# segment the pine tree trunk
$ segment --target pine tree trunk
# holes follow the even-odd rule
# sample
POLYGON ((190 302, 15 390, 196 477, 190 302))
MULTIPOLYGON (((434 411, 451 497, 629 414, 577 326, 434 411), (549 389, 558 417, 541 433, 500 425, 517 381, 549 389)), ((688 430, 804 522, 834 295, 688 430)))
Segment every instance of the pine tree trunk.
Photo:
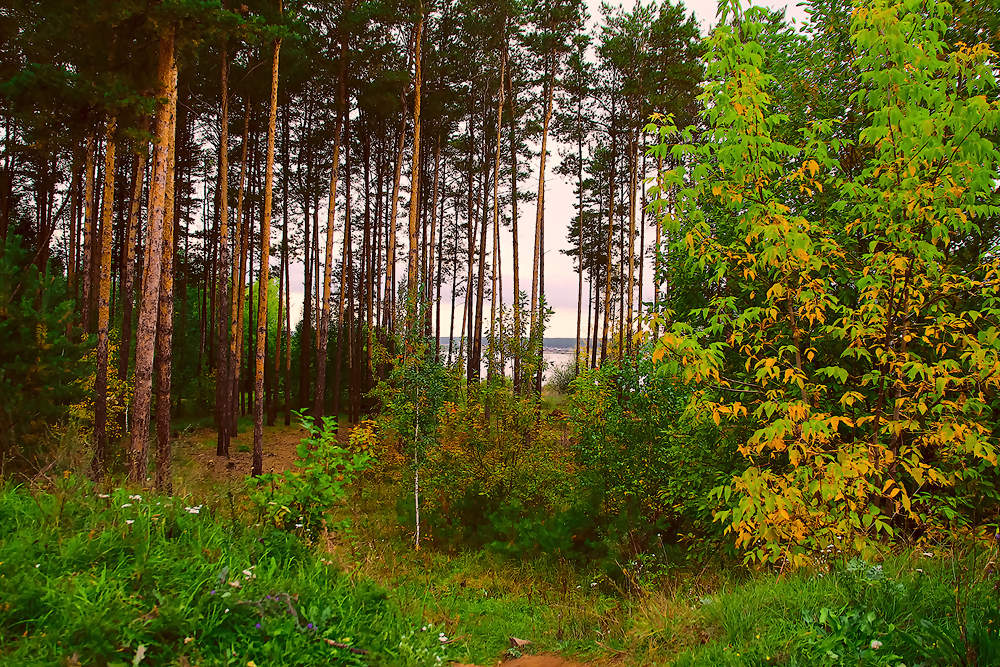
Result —
POLYGON ((260 262, 261 266, 258 279, 258 308, 256 338, 254 437, 251 474, 258 477, 262 472, 263 445, 264 393, 264 376, 268 315, 267 311, 269 270, 273 174, 277 109, 280 39, 274 41, 272 68, 269 121, 265 164, 264 207, 262 221, 260 262))
MULTIPOLYGON (((496 326, 498 311, 498 299, 501 300, 500 313, 502 318, 502 296, 498 287, 500 268, 499 260, 500 254, 499 187, 500 166, 502 139, 502 113, 505 100, 504 82, 506 74, 506 47, 501 54, 501 67, 499 81, 497 107, 496 142, 494 159, 493 188, 493 276, 491 306, 491 319, 489 351, 488 380, 492 380, 496 372, 495 365, 495 351, 498 344, 496 326)), ((504 373, 501 365, 500 373, 504 373)))
MULTIPOLYGON (((288 231, 290 198, 288 178, 290 170, 289 135, 290 131, 287 106, 286 105, 284 119, 282 185, 282 235, 281 266, 283 271, 284 285, 285 342, 286 346, 285 355, 284 393, 283 398, 284 421, 285 425, 290 425, 290 382, 291 354, 290 295, 289 245, 288 231)), ((282 324, 279 316, 279 330, 282 324)), ((276 372, 280 373, 280 368, 276 368, 276 372)))
POLYGON ((228 432, 228 409, 230 397, 229 368, 230 363, 231 313, 229 269, 230 265, 229 242, 228 180, 229 162, 229 116, 228 75, 229 67, 227 46, 223 43, 221 58, 220 93, 220 132, 218 194, 220 269, 215 300, 219 322, 216 347, 216 396, 217 456, 227 456, 229 443, 228 432))
MULTIPOLYGON (((396 154, 394 178, 390 206, 390 213, 388 221, 388 237, 386 245, 386 274, 384 300, 384 325, 389 332, 394 331, 394 308, 395 304, 394 293, 396 288, 395 265, 396 235, 398 208, 398 201, 404 148, 405 144, 406 116, 405 111, 401 113, 396 154)), ((405 109, 405 103, 401 106, 405 109)))
POLYGON ((638 171, 637 149, 638 139, 635 132, 631 132, 629 136, 628 148, 629 180, 629 221, 628 244, 628 260, 627 303, 623 343, 628 353, 632 352, 632 335, 634 331, 634 323, 633 319, 634 309, 635 281, 635 246, 636 224, 636 202, 638 171))
POLYGON ((350 241, 351 236, 350 173, 350 130, 349 117, 345 114, 344 120, 345 168, 347 176, 345 180, 344 230, 343 234, 340 285, 338 297, 337 346, 334 359, 333 396, 333 413, 338 429, 341 409, 341 386, 342 368, 344 357, 344 350, 350 330, 350 325, 345 322, 345 302, 351 277, 351 264, 350 259, 351 245, 350 241))
POLYGON ((418 231, 420 184, 421 80, 421 49, 424 21, 422 11, 415 28, 413 57, 414 63, 414 107, 413 112, 414 132, 410 179, 410 196, 408 226, 409 233, 407 291, 407 330, 411 333, 418 324, 416 319, 420 300, 419 290, 420 278, 419 262, 420 242, 418 231))
POLYGON ((136 341, 135 388, 130 412, 132 416, 129 453, 129 481, 137 485, 145 481, 148 463, 148 444, 154 346, 157 326, 156 313, 159 299, 165 215, 165 201, 170 143, 176 110, 175 56, 174 49, 174 28, 170 27, 160 38, 158 60, 158 84, 157 97, 168 101, 159 107, 156 120, 156 145, 154 151, 150 199, 152 204, 149 209, 143 275, 142 295, 136 341))
POLYGON ((98 306, 98 319, 94 397, 95 404, 94 417, 94 431, 95 451, 91 464, 91 474, 97 480, 103 475, 106 465, 107 437, 107 425, 109 345, 110 300, 112 246, 112 225, 115 179, 116 141, 116 118, 112 115, 107 121, 105 135, 106 150, 105 155, 103 208, 102 215, 103 220, 100 244, 100 254, 98 306))
MULTIPOLYGON (((337 96, 331 178, 328 205, 325 252, 325 265, 322 300, 320 304, 321 313, 318 337, 317 360, 316 393, 314 398, 313 417, 317 422, 324 416, 325 402, 328 340, 329 339, 331 288, 333 268, 333 239, 342 133, 342 125, 347 114, 346 105, 346 65, 349 36, 342 25, 338 91, 337 96)), ((350 0, 345 0, 344 10, 345 14, 350 6, 350 0)))
POLYGON ((122 286, 120 299, 122 303, 121 343, 119 353, 119 362, 118 375, 119 381, 124 382, 127 378, 131 347, 133 311, 135 300, 135 284, 136 266, 135 257, 141 199, 146 163, 145 152, 141 144, 137 143, 134 155, 134 164, 132 180, 133 186, 130 203, 130 208, 122 257, 122 286))
MULTIPOLYGON (((312 311, 313 299, 311 298, 312 270, 313 265, 311 251, 310 228, 311 195, 307 191, 303 199, 303 232, 304 236, 303 249, 304 278, 303 285, 303 315, 300 339, 298 406, 300 410, 305 409, 308 404, 309 376, 312 340, 312 311)), ((313 160, 312 155, 312 116, 309 92, 307 88, 307 105, 305 125, 306 159, 306 176, 311 181, 313 160)))
POLYGON ((513 391, 515 395, 520 395, 521 389, 521 363, 523 350, 522 345, 521 302, 519 268, 519 221, 517 209, 519 189, 519 179, 517 158, 516 121, 516 97, 510 72, 508 70, 508 84, 510 88, 510 105, 511 117, 510 132, 511 172, 511 210, 513 270, 513 335, 517 337, 512 367, 512 375, 513 391))
POLYGON ((223 422, 220 426, 223 438, 221 444, 217 449, 217 456, 229 456, 231 439, 236 433, 236 412, 238 397, 236 381, 239 373, 240 356, 242 347, 242 324, 244 279, 246 268, 247 242, 248 233, 244 207, 248 161, 250 104, 248 99, 245 104, 245 110, 242 137, 240 175, 233 232, 234 238, 233 246, 235 253, 232 259, 232 269, 230 283, 229 316, 229 344, 224 379, 224 402, 221 410, 223 422))
MULTIPOLYGON (((158 493, 172 494, 171 450, 170 437, 172 356, 174 259, 175 251, 175 211, 176 117, 175 113, 169 137, 168 167, 165 195, 165 214, 162 251, 160 292, 158 302, 158 319, 156 341, 156 432, 157 436, 155 486, 158 493)), ((172 98, 176 105, 177 93, 177 69, 174 65, 172 98)))
POLYGON ((540 301, 541 265, 543 252, 544 198, 545 174, 548 136, 552 113, 555 77, 554 55, 550 54, 546 57, 551 61, 547 65, 549 69, 545 90, 545 106, 539 164, 538 186, 536 202, 536 217, 530 309, 530 329, 529 334, 533 341, 537 335, 536 329, 541 315, 539 311, 540 301))
MULTIPOLYGON (((615 203, 615 162, 612 158, 609 182, 608 221, 607 240, 606 248, 607 258, 605 281, 605 289, 603 313, 604 318, 601 341, 601 363, 605 360, 607 353, 607 347, 611 309, 612 248, 613 240, 615 203)), ((615 136, 612 132, 612 155, 615 155, 616 147, 615 136)))
POLYGON ((82 266, 77 280, 82 280, 82 293, 80 306, 81 320, 84 331, 89 333, 91 329, 92 278, 94 253, 93 249, 96 220, 95 183, 96 140, 91 132, 86 139, 85 175, 84 196, 84 218, 82 266))
POLYGON ((580 369, 581 337, 583 281, 584 268, 583 263, 583 235, 584 219, 583 196, 583 149, 582 110, 582 97, 578 95, 576 108, 577 154, 577 188, 578 192, 577 213, 577 254, 578 288, 576 332, 576 343, 574 361, 575 375, 579 375, 580 369))
POLYGON ((645 274, 645 257, 646 207, 646 176, 647 170, 646 153, 643 152, 641 171, 639 175, 640 191, 639 210, 640 220, 639 224, 640 234, 639 259, 639 269, 637 299, 637 322, 640 322, 643 315, 643 290, 645 274))

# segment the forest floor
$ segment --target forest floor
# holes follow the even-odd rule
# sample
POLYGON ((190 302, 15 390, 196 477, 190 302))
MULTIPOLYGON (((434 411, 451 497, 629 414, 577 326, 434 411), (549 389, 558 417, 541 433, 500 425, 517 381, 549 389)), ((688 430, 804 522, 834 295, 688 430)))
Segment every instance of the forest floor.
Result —
MULTIPOLYGON (((501 664, 511 667, 575 667, 624 664, 619 652, 600 646, 600 628, 609 626, 618 606, 577 581, 570 567, 553 569, 550 563, 519 563, 480 552, 446 553, 431 549, 413 551, 412 536, 399 528, 390 484, 380 483, 360 489, 348 505, 335 511, 335 520, 349 519, 351 530, 326 535, 320 548, 353 579, 363 578, 374 581, 389 591, 390 597, 404 612, 433 624, 455 640, 456 667, 472 667, 501 664), (595 632, 580 629, 597 624, 595 642, 583 638, 595 632), (514 638, 529 642, 518 649, 514 638)), ((201 425, 184 428, 175 442, 175 493, 225 508, 231 493, 238 508, 245 499, 244 482, 251 466, 253 429, 241 423, 240 435, 232 440, 229 460, 215 456, 216 430, 201 425)), ((297 457, 296 446, 307 433, 298 426, 278 424, 264 429, 264 472, 291 470, 297 457)), ((347 428, 340 430, 346 440, 347 428)))
MULTIPOLYGON (((203 424, 176 422, 175 497, 139 492, 112 478, 97 486, 68 466, 41 483, 0 482, 0 664, 33 665, 75 664, 238 665, 456 665, 462 667, 622 667, 655 665, 757 667, 776 665, 1000 665, 1000 583, 994 566, 1000 559, 999 544, 922 544, 870 563, 854 558, 795 572, 751 571, 719 558, 665 564, 653 579, 628 587, 622 572, 635 564, 561 559, 554 554, 506 555, 488 548, 454 548, 426 543, 417 551, 404 518, 409 499, 390 469, 358 479, 345 503, 329 512, 336 531, 322 533, 309 544, 303 537, 261 527, 246 494, 252 432, 243 424, 228 462, 215 458, 215 434, 203 424)), ((302 431, 279 425, 265 430, 265 471, 291 468, 302 431)))
MULTIPOLYGON (((570 562, 547 555, 515 558, 484 549, 413 548, 413 535, 399 524, 399 482, 367 476, 358 481, 347 503, 331 512, 334 522, 349 523, 349 528, 320 536, 317 557, 346 574, 354 586, 375 582, 413 627, 448 637, 448 662, 459 667, 582 667, 586 666, 822 664, 827 651, 859 659, 855 664, 898 664, 898 656, 926 656, 932 644, 940 659, 925 664, 961 664, 966 650, 959 626, 952 571, 960 567, 962 556, 929 554, 919 550, 897 554, 880 565, 851 569, 829 577, 821 571, 778 575, 716 564, 672 568, 654 586, 638 590, 621 585, 609 571, 589 562, 570 562)), ((229 462, 215 457, 215 431, 202 427, 182 428, 176 445, 175 492, 216 508, 220 517, 231 513, 247 519, 245 478, 250 469, 252 430, 247 423, 233 442, 229 462)), ((279 425, 265 428, 265 472, 291 469, 296 457, 295 447, 304 434, 300 427, 279 425)), ((996 664, 1000 664, 1000 615, 977 610, 975 626, 985 628, 980 639, 995 650, 996 664)), ((991 607, 981 576, 970 583, 978 593, 962 604, 991 607)))

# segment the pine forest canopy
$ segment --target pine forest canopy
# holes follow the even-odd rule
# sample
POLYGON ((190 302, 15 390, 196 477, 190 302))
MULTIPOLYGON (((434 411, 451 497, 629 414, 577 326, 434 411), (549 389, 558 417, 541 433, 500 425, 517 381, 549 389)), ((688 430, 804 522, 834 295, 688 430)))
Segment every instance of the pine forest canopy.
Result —
POLYGON ((168 440, 170 412, 214 379, 214 405, 223 455, 240 411, 308 407, 315 416, 345 410, 355 419, 372 406, 366 397, 382 371, 374 354, 398 331, 420 330, 437 341, 435 357, 465 369, 470 381, 510 365, 522 391, 541 383, 541 372, 529 371, 530 339, 541 339, 547 318, 545 215, 565 220, 572 262, 579 270, 578 346, 592 362, 628 347, 639 322, 656 258, 646 182, 658 167, 644 153, 643 125, 654 111, 691 123, 703 70, 698 26, 680 3, 640 4, 630 11, 605 6, 595 21, 578 0, 546 0, 503 4, 340 2, 163 2, 11 2, 1 9, 3 168, 0 180, 0 238, 23 245, 36 268, 59 274, 76 305, 74 321, 61 324, 72 340, 96 341, 94 403, 95 474, 106 465, 109 400, 130 414, 130 476, 145 477, 147 416, 154 404, 162 440, 168 440), (546 175, 553 172, 575 188, 572 210, 550 211, 545 205, 546 175), (251 287, 264 280, 273 285, 262 300, 251 287), (500 344, 515 333, 525 344, 500 344))

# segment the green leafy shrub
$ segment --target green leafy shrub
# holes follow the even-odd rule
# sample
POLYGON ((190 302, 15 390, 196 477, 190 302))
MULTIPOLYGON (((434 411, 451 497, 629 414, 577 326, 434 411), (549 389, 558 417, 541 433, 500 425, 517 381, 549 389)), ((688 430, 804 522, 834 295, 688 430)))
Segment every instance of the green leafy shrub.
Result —
MULTIPOLYGON (((703 539, 719 533, 712 523, 713 506, 708 499, 710 489, 729 480, 739 461, 733 442, 715 428, 685 410, 690 394, 672 380, 666 369, 642 354, 637 361, 607 361, 598 368, 585 371, 573 382, 568 414, 575 438, 576 455, 581 466, 590 473, 584 478, 595 485, 602 515, 627 519, 620 526, 641 544, 651 543, 656 532, 671 541, 695 539, 705 548, 716 544, 703 539)), ((624 535, 613 536, 620 541, 624 535)))
POLYGON ((471 386, 465 394, 444 404, 440 411, 436 445, 427 450, 424 501, 429 524, 435 536, 470 545, 491 544, 495 547, 522 552, 526 550, 563 551, 572 548, 572 522, 564 522, 571 503, 575 466, 569 451, 560 441, 552 423, 543 416, 538 424, 537 406, 534 399, 516 396, 507 381, 471 386))
POLYGON ((287 530, 297 530, 313 535, 324 526, 326 513, 347 496, 347 487, 369 466, 371 459, 365 452, 352 452, 340 445, 337 439, 337 417, 324 417, 320 424, 300 414, 300 424, 309 434, 297 445, 297 469, 247 478, 251 500, 266 523, 287 530))
MULTIPOLYGON (((744 465, 717 495, 729 506, 715 514, 748 561, 810 567, 831 540, 865 556, 912 536, 933 539, 958 532, 979 533, 996 515, 998 450, 994 404, 1000 389, 1000 265, 993 244, 997 206, 996 180, 1000 159, 995 137, 1000 125, 995 54, 988 44, 959 43, 953 6, 941 0, 860 0, 841 16, 842 71, 851 73, 853 92, 822 104, 796 104, 803 112, 790 117, 779 98, 790 84, 776 75, 762 39, 772 16, 756 6, 720 24, 708 39, 707 80, 701 99, 703 124, 680 131, 652 126, 664 139, 651 153, 683 166, 660 175, 677 197, 667 232, 678 240, 672 251, 704 274, 705 306, 663 315, 658 353, 679 366, 703 412, 720 424, 750 427, 738 444, 744 465)), ((817 80, 811 53, 796 72, 785 69, 785 79, 817 80)), ((739 5, 723 3, 724 16, 739 5)), ((814 34, 833 26, 813 25, 814 34)))
POLYGON ((566 394, 570 391, 572 382, 577 376, 577 365, 575 361, 571 360, 562 365, 554 367, 551 372, 549 377, 548 386, 554 390, 562 394, 566 394))

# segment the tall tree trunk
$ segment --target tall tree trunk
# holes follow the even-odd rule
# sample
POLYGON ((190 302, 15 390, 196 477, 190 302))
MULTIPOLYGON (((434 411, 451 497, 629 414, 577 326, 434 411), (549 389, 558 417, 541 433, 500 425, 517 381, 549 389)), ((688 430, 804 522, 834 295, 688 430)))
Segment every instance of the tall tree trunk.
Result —
POLYGON ((522 347, 521 300, 520 288, 519 233, 518 203, 519 187, 519 178, 517 157, 516 120, 516 97, 510 72, 508 69, 508 83, 510 91, 510 105, 511 119, 509 135, 510 139, 511 165, 511 210, 513 273, 513 335, 517 338, 515 342, 512 369, 512 380, 514 393, 519 396, 521 389, 521 363, 523 351, 522 347))
POLYGON ((637 183, 638 177, 638 137, 635 131, 629 133, 628 147, 629 183, 629 220, 628 243, 628 260, 627 303, 624 337, 622 341, 628 354, 632 352, 632 335, 634 331, 633 315, 634 311, 635 281, 635 252, 637 183))
MULTIPOLYGON (((165 195, 165 214, 161 268, 161 280, 158 304, 158 317, 156 347, 156 432, 157 436, 155 486, 158 493, 172 494, 171 449, 170 438, 172 354, 173 297, 175 241, 175 213, 176 113, 172 119, 172 126, 169 137, 168 167, 165 195)), ((177 100, 177 70, 175 62, 174 69, 172 99, 177 100)))
MULTIPOLYGON (((365 196, 365 206, 363 232, 363 257, 362 276, 363 294, 361 308, 364 314, 365 332, 364 370, 366 375, 365 383, 372 381, 372 349, 374 324, 373 319, 373 291, 375 262, 372 245, 372 215, 370 182, 371 172, 371 130, 364 132, 363 147, 363 185, 365 196)), ((359 327, 362 318, 359 313, 359 327)))
POLYGON ((80 306, 81 320, 84 331, 89 333, 91 329, 91 320, 92 282, 94 251, 93 251, 96 220, 95 183, 96 140, 92 133, 88 133, 86 141, 84 200, 84 217, 82 265, 78 279, 82 281, 82 294, 80 306))
POLYGON ((218 313, 217 317, 219 322, 216 347, 216 398, 217 456, 223 456, 228 454, 228 410, 230 394, 229 372, 231 327, 223 324, 230 323, 231 305, 229 296, 230 282, 228 278, 230 264, 229 243, 228 181, 229 159, 229 117, 228 74, 229 68, 227 44, 222 45, 220 85, 220 132, 218 194, 220 268, 215 303, 218 313))
MULTIPOLYGON (((325 253, 325 265, 319 334, 317 357, 316 393, 314 398, 313 417, 318 422, 324 414, 325 402, 327 358, 330 318, 331 285, 333 268, 333 246, 334 228, 342 132, 342 124, 347 113, 346 106, 346 70, 349 36, 345 26, 341 25, 341 43, 339 67, 339 76, 334 134, 334 142, 328 206, 325 253)), ((348 11, 351 5, 351 0, 344 0, 344 14, 348 11)))
POLYGON ((108 384, 110 300, 113 213, 114 201, 116 146, 116 118, 112 115, 107 121, 105 137, 106 142, 103 193, 102 227, 100 249, 97 344, 94 395, 95 406, 94 415, 94 429, 95 451, 91 464, 91 475, 96 479, 103 475, 106 465, 107 435, 106 427, 108 398, 107 394, 108 384))
POLYGON ((422 10, 415 28, 413 53, 414 67, 414 106, 413 113, 414 131, 410 180, 410 196, 408 226, 409 236, 408 259, 407 308, 407 328, 410 333, 417 325, 417 315, 420 298, 418 287, 420 280, 419 262, 420 240, 418 234, 418 226, 420 187, 421 91, 421 49, 424 21, 422 10))
POLYGON ((577 212, 578 231, 577 240, 578 299, 577 304, 576 341, 574 363, 575 375, 579 375, 580 369, 581 339, 583 282, 584 269, 583 264, 583 229, 584 225, 583 147, 582 102, 582 95, 577 95, 576 114, 577 149, 577 189, 578 193, 577 212))
POLYGON ((337 345, 335 353, 333 385, 333 415, 339 428, 342 368, 344 357, 344 351, 351 325, 345 323, 345 303, 351 278, 351 233, 350 170, 350 120, 346 113, 344 118, 345 170, 347 175, 345 182, 344 228, 342 246, 340 287, 338 296, 337 345))
MULTIPOLYGON (((500 206, 499 191, 499 183, 502 140, 502 115, 505 98, 505 85, 507 53, 506 46, 501 54, 501 65, 498 90, 496 131, 496 141, 493 170, 493 248, 493 276, 491 306, 491 316, 489 361, 487 377, 490 381, 496 372, 495 365, 495 350, 498 342, 496 328, 498 310, 497 301, 501 299, 500 314, 502 318, 502 296, 498 288, 500 268, 500 227, 499 210, 500 206)), ((504 373, 501 365, 500 373, 504 373)), ((506 24, 504 30, 506 34, 506 24)))
POLYGON ((223 404, 220 409, 221 415, 220 433, 222 437, 217 444, 217 456, 229 456, 231 438, 236 432, 233 427, 236 421, 236 403, 239 395, 235 392, 241 346, 242 328, 243 280, 245 273, 247 246, 247 228, 244 211, 245 188, 248 156, 250 104, 248 99, 245 103, 244 119, 241 142, 241 163, 235 217, 232 266, 230 280, 229 309, 228 321, 229 325, 229 339, 223 378, 224 388, 223 404))
POLYGON ((159 297, 165 215, 165 201, 170 143, 176 110, 175 28, 170 26, 160 38, 158 52, 158 98, 167 100, 158 110, 156 121, 156 145, 154 151, 150 198, 152 205, 148 211, 147 240, 143 269, 143 282, 136 342, 136 355, 135 386, 131 409, 132 418, 129 454, 129 481, 137 484, 145 481, 148 462, 148 444, 154 346, 157 326, 156 314, 159 297))
POLYGON ((133 183, 122 263, 122 287, 121 291, 122 313, 121 339, 118 374, 119 381, 123 382, 127 379, 131 347, 133 308, 135 301, 135 257, 141 199, 146 163, 144 144, 137 141, 134 154, 133 183))
POLYGON ((251 474, 258 477, 262 472, 263 445, 264 391, 264 376, 268 315, 267 311, 270 249, 270 221, 272 210, 272 194, 277 105, 279 62, 281 39, 276 39, 273 48, 269 120, 265 163, 264 208, 262 220, 260 264, 261 266, 258 279, 258 309, 256 339, 254 437, 251 474))
MULTIPOLYGON (((289 140, 290 130, 287 105, 284 116, 283 149, 282 178, 282 236, 281 265, 283 272, 284 288, 285 342, 286 346, 285 355, 284 394, 283 398, 284 420, 285 425, 290 425, 290 377, 291 359, 290 292, 289 247, 288 229, 289 217, 289 185, 288 178, 290 170, 290 163, 289 140)), ((280 373, 280 368, 276 366, 276 373, 280 373)), ((279 316, 279 330, 282 324, 279 316)))
POLYGON ((555 78, 554 54, 549 53, 547 57, 548 78, 545 87, 545 105, 539 165, 538 186, 536 204, 536 218, 533 263, 533 272, 530 308, 530 330, 529 334, 533 340, 537 336, 536 328, 543 317, 539 311, 541 294, 541 266, 543 253, 544 199, 545 174, 548 136, 552 113, 555 78))
POLYGON ((637 323, 641 321, 643 304, 643 290, 645 274, 646 257, 645 252, 646 248, 645 244, 646 222, 646 189, 647 155, 643 152, 639 183, 641 187, 639 204, 640 220, 639 226, 640 232, 639 259, 639 268, 637 298, 637 323))
MULTIPOLYGON (((398 202, 404 148, 405 144, 406 115, 403 111, 400 119, 393 185, 390 206, 390 213, 388 221, 388 237, 386 245, 386 273, 384 303, 384 325, 388 331, 394 331, 394 309, 395 303, 394 294, 396 287, 395 268, 396 230, 397 226, 398 202)), ((405 102, 401 105, 405 110, 405 102)))
MULTIPOLYGON (((74 148, 73 155, 73 175, 70 185, 70 214, 68 222, 67 275, 67 284, 75 299, 77 295, 78 274, 77 270, 78 250, 78 238, 80 222, 81 204, 81 183, 83 172, 78 166, 79 160, 79 152, 74 148)), ((8 184, 0 184, 0 189, 6 188, 8 184)), ((67 324, 67 331, 71 328, 72 323, 67 324)), ((10 158, 9 152, 5 161, 9 162, 10 158)), ((6 229, 5 227, 3 240, 6 240, 6 229)), ((11 177, 8 172, 6 181, 11 177)), ((5 202, 0 202, 1 208, 5 202)), ((4 224, 7 222, 5 217, 4 224)))
MULTIPOLYGON (((309 352, 312 348, 312 310, 313 301, 311 293, 313 263, 311 251, 310 228, 311 195, 307 189, 303 201, 303 231, 304 235, 303 250, 304 277, 303 286, 303 315, 300 340, 298 408, 305 409, 308 403, 309 377, 310 360, 313 356, 309 352)), ((306 177, 311 182, 313 160, 312 141, 312 127, 311 98, 307 87, 305 130, 306 154, 306 177)))
MULTIPOLYGON (((614 224, 615 198, 615 162, 612 158, 609 182, 608 220, 607 241, 606 245, 607 259, 605 282, 605 289, 603 313, 604 318, 601 341, 601 363, 607 357, 607 347, 609 328, 611 317, 611 287, 612 265, 612 251, 614 224)), ((612 155, 614 155, 617 147, 614 133, 612 133, 612 155)))
POLYGON ((428 308, 427 323, 427 335, 434 334, 434 362, 440 362, 440 319, 441 305, 440 301, 441 273, 441 254, 443 246, 443 221, 444 197, 440 195, 442 215, 440 229, 437 223, 437 213, 441 182, 441 140, 439 132, 435 144, 435 171, 432 200, 431 215, 431 256, 428 269, 427 286, 428 297, 436 292, 434 300, 436 315, 436 320, 432 329, 431 318, 431 310, 428 308))

